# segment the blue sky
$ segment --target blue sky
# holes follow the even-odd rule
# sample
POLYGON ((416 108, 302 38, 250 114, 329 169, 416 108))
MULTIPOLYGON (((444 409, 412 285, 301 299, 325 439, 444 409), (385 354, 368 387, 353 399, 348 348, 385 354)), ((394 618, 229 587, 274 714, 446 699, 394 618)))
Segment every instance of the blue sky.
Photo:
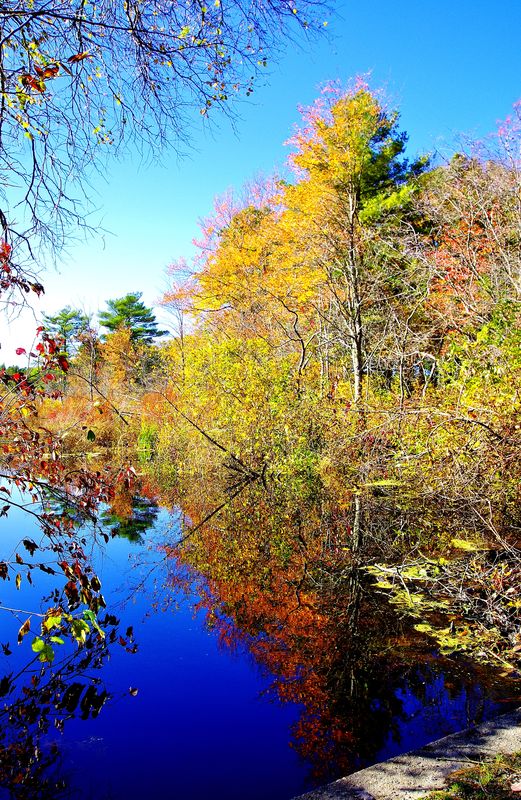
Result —
MULTIPOLYGON (((199 114, 193 114, 193 126, 187 133, 194 149, 181 160, 173 153, 162 153, 161 164, 142 163, 136 154, 112 163, 108 174, 93 178, 93 201, 98 210, 92 216, 107 232, 102 239, 71 243, 68 254, 60 259, 59 272, 49 269, 43 278, 47 293, 34 309, 37 317, 43 312, 52 313, 68 303, 95 313, 107 299, 121 296, 130 291, 142 291, 145 302, 152 306, 165 286, 165 267, 179 256, 190 257, 198 219, 211 211, 213 197, 231 187, 238 187, 258 173, 269 173, 284 163, 288 149, 283 144, 300 118, 296 106, 313 102, 321 84, 332 78, 346 81, 355 75, 371 73, 371 86, 384 89, 392 105, 401 111, 401 127, 409 133, 411 155, 426 151, 452 152, 460 133, 475 138, 491 132, 521 95, 521 0, 404 0, 400 3, 378 0, 368 3, 344 1, 336 4, 336 14, 327 16, 329 39, 311 42, 302 49, 292 46, 268 67, 265 85, 257 88, 249 101, 236 108, 238 114, 234 127, 223 117, 215 118, 210 129, 199 114)), ((9 361, 15 346, 28 346, 35 319, 27 314, 8 329, 1 327, 2 359, 9 361)))

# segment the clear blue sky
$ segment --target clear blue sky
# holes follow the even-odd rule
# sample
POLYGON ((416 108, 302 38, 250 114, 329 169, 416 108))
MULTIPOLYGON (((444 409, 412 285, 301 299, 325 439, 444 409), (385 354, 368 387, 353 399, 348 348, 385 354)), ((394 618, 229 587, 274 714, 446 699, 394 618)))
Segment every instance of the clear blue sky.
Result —
MULTIPOLYGON (((138 156, 113 163, 106 178, 94 178, 94 201, 99 210, 91 219, 100 221, 108 232, 102 240, 71 244, 68 256, 62 259, 59 273, 49 270, 44 277, 46 294, 35 311, 51 313, 68 304, 96 313, 105 300, 141 290, 147 303, 153 305, 165 285, 165 266, 180 256, 190 257, 193 237, 198 234, 197 219, 211 211, 213 197, 232 186, 238 188, 257 173, 270 173, 284 162, 288 151, 283 145, 299 118, 296 106, 313 102, 320 85, 330 79, 346 80, 358 74, 371 73, 371 86, 384 89, 393 106, 401 110, 401 125, 410 135, 410 154, 439 149, 450 154, 460 132, 475 138, 492 131, 521 95, 521 0, 403 0, 399 3, 377 0, 370 3, 344 1, 336 4, 337 15, 328 17, 329 40, 315 41, 301 51, 292 46, 268 69, 265 85, 256 89, 250 101, 239 106, 234 130, 228 120, 216 117, 211 131, 204 128, 203 118, 194 113, 192 130, 188 132, 195 150, 181 161, 172 153, 163 154, 161 165, 140 163, 138 156)), ((9 361, 15 346, 28 344, 34 320, 27 315, 7 332, 2 325, 0 360, 9 361)))

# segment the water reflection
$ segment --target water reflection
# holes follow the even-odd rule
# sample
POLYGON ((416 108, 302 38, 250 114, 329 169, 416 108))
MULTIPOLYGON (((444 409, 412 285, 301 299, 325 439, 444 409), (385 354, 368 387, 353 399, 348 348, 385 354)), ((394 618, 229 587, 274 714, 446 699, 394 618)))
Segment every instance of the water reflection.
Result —
POLYGON ((159 510, 158 506, 154 499, 131 493, 123 487, 119 486, 116 491, 114 499, 109 507, 101 513, 99 522, 111 536, 123 537, 136 544, 144 544, 146 532, 153 528, 156 523, 159 510))
MULTIPOLYGON (((225 648, 245 648, 271 677, 270 694, 280 701, 301 704, 302 711, 292 730, 293 746, 311 766, 312 784, 319 783, 482 720, 484 714, 490 714, 493 703, 519 692, 519 686, 505 690, 498 688, 496 674, 459 659, 441 658, 430 643, 373 588, 363 567, 377 559, 401 557, 399 543, 408 549, 411 543, 403 534, 406 515, 387 497, 354 495, 343 507, 326 494, 304 508, 298 498, 285 497, 284 502, 258 485, 247 489, 216 523, 207 524, 203 534, 188 538, 168 555, 182 567, 189 565, 193 571, 184 574, 206 615, 206 623, 225 648)), ((194 521, 209 514, 207 504, 189 492, 183 498, 190 517, 194 521)))
POLYGON ((117 620, 111 617, 99 620, 106 628, 106 637, 90 636, 81 650, 77 648, 70 650, 51 665, 42 665, 35 656, 14 671, 5 674, 0 684, 0 786, 8 790, 11 796, 17 798, 60 798, 68 789, 62 765, 58 734, 63 732, 67 722, 77 717, 83 720, 95 719, 110 696, 104 686, 100 673, 108 657, 110 644, 116 640, 117 620))
MULTIPOLYGON (((401 508, 391 494, 353 494, 342 497, 318 489, 304 505, 301 493, 276 483, 246 485, 240 494, 226 495, 219 482, 205 481, 204 491, 192 480, 179 494, 168 496, 159 485, 143 485, 138 495, 120 490, 102 516, 108 546, 92 552, 110 614, 102 613, 108 636, 104 640, 93 631, 83 647, 70 649, 52 664, 39 664, 36 656, 25 663, 28 646, 2 658, 6 673, 0 673, 1 785, 14 797, 114 797, 128 800, 146 793, 172 797, 172 780, 178 797, 201 800, 211 791, 215 797, 287 798, 374 761, 418 745, 494 714, 506 699, 516 699, 517 682, 460 659, 440 657, 428 640, 375 588, 364 567, 374 561, 400 557, 420 546, 411 532, 418 509, 401 508), (251 786, 251 775, 263 753, 264 774, 251 786), (78 754, 96 755, 97 773, 93 776, 88 759, 78 754), (183 508, 170 516, 157 504, 183 508), (129 767, 129 745, 139 754, 129 767), (121 608, 121 590, 132 602, 121 608), (157 765, 171 764, 173 776, 157 765)), ((61 602, 55 576, 43 575, 36 591, 45 594, 57 606, 61 602)), ((429 547, 429 536, 438 542, 431 513, 420 547, 429 547)), ((0 642, 14 641, 3 618, 0 642)), ((80 538, 89 539, 85 529, 76 528, 80 538)))

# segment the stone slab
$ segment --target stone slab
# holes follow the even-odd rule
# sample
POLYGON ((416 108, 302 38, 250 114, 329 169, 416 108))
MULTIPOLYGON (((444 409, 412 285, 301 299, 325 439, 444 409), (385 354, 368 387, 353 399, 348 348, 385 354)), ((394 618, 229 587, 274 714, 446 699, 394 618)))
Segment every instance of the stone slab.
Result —
POLYGON ((474 761, 487 756, 492 757, 499 753, 508 754, 521 750, 521 708, 513 712, 506 714, 475 727, 440 739, 418 750, 401 755, 359 771, 317 790, 300 796, 294 800, 398 800, 416 800, 429 792, 443 787, 445 778, 456 770, 470 766, 474 761))

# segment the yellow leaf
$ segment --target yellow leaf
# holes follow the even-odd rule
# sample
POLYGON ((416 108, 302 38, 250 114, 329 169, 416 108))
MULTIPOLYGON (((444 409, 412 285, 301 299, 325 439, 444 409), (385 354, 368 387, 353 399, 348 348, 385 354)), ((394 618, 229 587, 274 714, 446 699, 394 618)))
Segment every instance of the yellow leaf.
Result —
POLYGON ((456 538, 452 538, 451 541, 452 546, 458 549, 464 550, 470 552, 476 552, 483 549, 474 543, 469 541, 456 538))

